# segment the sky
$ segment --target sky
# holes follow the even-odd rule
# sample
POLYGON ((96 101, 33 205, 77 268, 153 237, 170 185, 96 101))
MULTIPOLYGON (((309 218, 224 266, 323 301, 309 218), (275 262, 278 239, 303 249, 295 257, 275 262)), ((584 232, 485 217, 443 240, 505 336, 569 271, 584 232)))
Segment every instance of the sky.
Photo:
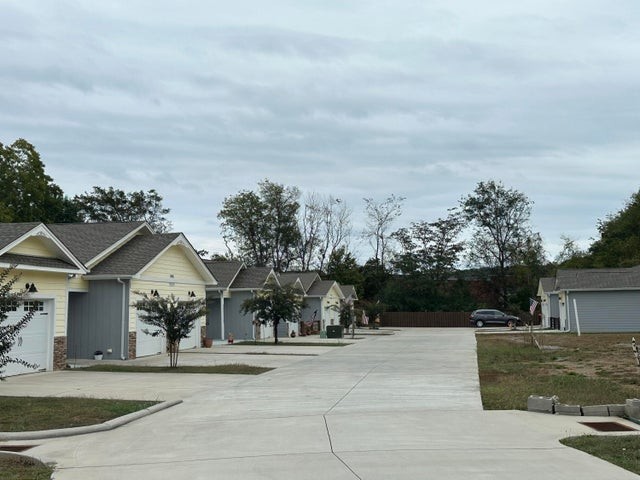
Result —
POLYGON ((402 215, 394 227, 441 218, 481 181, 495 180, 520 191, 533 201, 531 227, 542 235, 550 259, 559 252, 564 234, 585 248, 597 234, 597 221, 619 210, 640 186, 640 3, 636 0, 523 0, 515 1, 427 0, 333 0, 137 1, 1 0, 0 5, 0 143, 8 144, 23 137, 37 148, 49 174, 68 196, 84 193, 96 185, 129 191, 155 189, 162 195, 175 230, 184 232, 195 248, 225 254, 217 216, 226 197, 254 188, 263 179, 299 188, 303 192, 337 196, 353 210, 353 248, 361 259, 370 256, 369 246, 356 237, 364 225, 364 197, 381 201, 392 194, 406 198, 402 215))

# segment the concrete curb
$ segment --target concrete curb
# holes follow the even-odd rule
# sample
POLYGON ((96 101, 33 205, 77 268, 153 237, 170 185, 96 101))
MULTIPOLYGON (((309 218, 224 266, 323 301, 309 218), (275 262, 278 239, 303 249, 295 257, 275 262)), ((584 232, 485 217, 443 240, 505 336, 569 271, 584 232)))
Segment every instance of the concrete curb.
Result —
POLYGON ((64 437, 111 430, 152 414, 179 404, 184 400, 173 400, 163 402, 141 410, 104 422, 100 424, 60 429, 22 432, 0 432, 0 441, 32 440, 64 437))

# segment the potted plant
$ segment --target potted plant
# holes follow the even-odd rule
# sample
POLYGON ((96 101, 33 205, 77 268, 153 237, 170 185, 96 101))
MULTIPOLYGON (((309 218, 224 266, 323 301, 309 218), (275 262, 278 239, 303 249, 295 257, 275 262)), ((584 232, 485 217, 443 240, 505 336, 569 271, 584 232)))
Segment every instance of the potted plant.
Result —
POLYGON ((100 350, 96 350, 94 353, 94 359, 97 360, 102 360, 103 358, 103 352, 100 350))

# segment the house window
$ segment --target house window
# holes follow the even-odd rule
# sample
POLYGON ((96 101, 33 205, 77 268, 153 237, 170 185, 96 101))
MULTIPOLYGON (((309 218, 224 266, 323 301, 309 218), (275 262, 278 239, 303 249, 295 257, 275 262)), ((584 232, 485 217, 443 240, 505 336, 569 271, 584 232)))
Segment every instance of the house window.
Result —
POLYGON ((3 311, 8 312, 13 312, 18 311, 19 304, 16 302, 9 302, 6 304, 6 308, 3 309, 3 311))
POLYGON ((39 301, 25 301, 23 307, 23 308, 25 312, 34 311, 41 312, 39 311, 44 311, 44 306, 43 302, 39 301))

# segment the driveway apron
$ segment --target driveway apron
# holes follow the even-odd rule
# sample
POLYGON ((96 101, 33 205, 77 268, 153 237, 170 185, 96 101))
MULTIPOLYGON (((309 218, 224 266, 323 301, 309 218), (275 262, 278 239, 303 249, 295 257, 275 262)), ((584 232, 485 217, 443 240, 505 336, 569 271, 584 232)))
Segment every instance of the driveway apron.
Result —
POLYGON ((392 335, 366 338, 315 357, 307 357, 257 377, 235 377, 218 382, 218 376, 199 375, 200 382, 180 405, 108 432, 45 441, 28 453, 59 462, 55 480, 99 479, 297 479, 415 479, 419 478, 476 479, 634 479, 635 475, 558 443, 560 437, 591 432, 572 418, 520 412, 483 412, 477 373, 475 336, 471 329, 405 329, 392 335))

